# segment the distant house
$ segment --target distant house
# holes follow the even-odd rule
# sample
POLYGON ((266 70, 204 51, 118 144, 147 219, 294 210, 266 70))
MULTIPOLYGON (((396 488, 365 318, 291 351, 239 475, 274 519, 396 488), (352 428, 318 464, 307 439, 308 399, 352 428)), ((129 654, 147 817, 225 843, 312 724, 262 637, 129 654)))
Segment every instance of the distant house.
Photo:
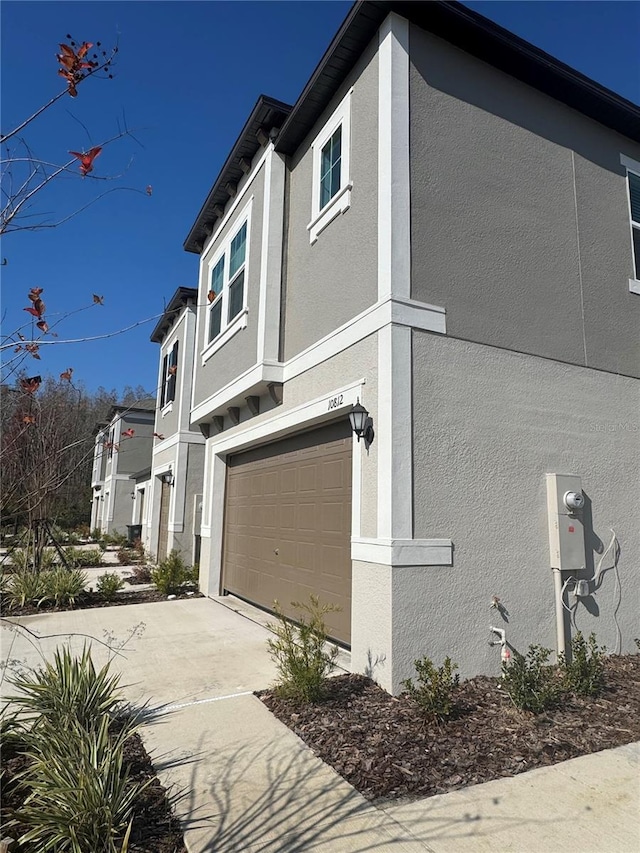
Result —
POLYGON ((118 405, 112 407, 108 421, 96 428, 92 482, 92 499, 91 528, 106 533, 118 532, 127 533, 126 526, 132 523, 132 499, 135 495, 130 476, 150 463, 152 451, 155 405, 155 401, 141 401, 132 406, 118 405))
POLYGON ((188 564, 198 563, 200 556, 200 522, 204 468, 204 436, 197 426, 190 423, 196 327, 197 289, 180 287, 175 291, 151 336, 151 341, 160 345, 158 388, 154 429, 155 435, 149 480, 145 486, 136 486, 138 493, 142 492, 147 509, 144 515, 144 529, 143 542, 148 550, 159 562, 175 549, 188 564))
POLYGON ((260 96, 183 244, 200 258, 198 288, 179 290, 152 338, 161 345, 160 395, 151 479, 153 496, 146 536, 160 555, 175 544, 193 550, 200 526, 200 588, 210 596, 232 593, 267 609, 315 594, 342 609, 327 618, 331 635, 351 649, 351 665, 395 691, 421 655, 457 660, 464 675, 497 671, 500 661, 488 626, 504 628, 515 649, 534 643, 560 649, 578 626, 614 650, 631 650, 640 604, 633 577, 640 558, 639 436, 640 320, 640 109, 457 2, 356 2, 294 106, 260 96), (357 403, 365 407, 373 430, 357 441, 348 420, 357 403))

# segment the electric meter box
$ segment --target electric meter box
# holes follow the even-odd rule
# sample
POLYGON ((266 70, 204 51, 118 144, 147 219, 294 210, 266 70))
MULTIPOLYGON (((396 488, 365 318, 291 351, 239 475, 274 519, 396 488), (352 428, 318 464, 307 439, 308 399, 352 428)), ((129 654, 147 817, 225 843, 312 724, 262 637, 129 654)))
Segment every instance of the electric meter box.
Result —
POLYGON ((566 474, 546 473, 550 557, 550 567, 563 570, 578 571, 585 568, 585 540, 582 510, 584 503, 580 476, 566 474))

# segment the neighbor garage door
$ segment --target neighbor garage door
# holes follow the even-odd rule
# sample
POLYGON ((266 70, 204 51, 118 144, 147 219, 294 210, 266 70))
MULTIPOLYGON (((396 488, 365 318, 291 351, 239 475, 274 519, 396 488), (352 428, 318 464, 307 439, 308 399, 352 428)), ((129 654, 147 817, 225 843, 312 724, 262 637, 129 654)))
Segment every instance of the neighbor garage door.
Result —
POLYGON ((313 592, 323 602, 338 605, 342 610, 326 616, 329 635, 346 643, 350 641, 351 572, 350 542, 351 524, 351 457, 352 435, 348 421, 342 421, 233 456, 228 459, 224 543, 223 588, 270 610, 276 598, 287 615, 295 617, 291 601, 306 601, 313 592))

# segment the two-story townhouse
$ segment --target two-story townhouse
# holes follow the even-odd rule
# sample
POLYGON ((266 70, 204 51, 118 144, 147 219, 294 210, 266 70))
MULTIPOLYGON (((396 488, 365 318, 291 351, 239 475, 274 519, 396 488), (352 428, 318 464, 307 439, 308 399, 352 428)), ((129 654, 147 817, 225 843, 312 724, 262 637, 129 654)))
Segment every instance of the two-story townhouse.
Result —
POLYGON ((171 298, 151 335, 151 341, 160 345, 157 407, 155 414, 155 438, 150 472, 138 477, 136 492, 139 496, 136 506, 138 523, 143 524, 143 542, 148 550, 160 562, 174 549, 189 563, 198 562, 200 549, 200 523, 204 461, 204 436, 197 426, 190 426, 190 411, 193 377, 193 360, 196 326, 197 289, 179 287, 171 298))
POLYGON ((116 405, 111 408, 107 422, 96 427, 92 480, 93 498, 91 520, 91 527, 105 533, 125 533, 127 527, 132 521, 132 500, 135 496, 131 475, 149 465, 151 460, 154 425, 155 401, 139 401, 134 405, 116 405))
POLYGON ((232 593, 268 609, 277 597, 285 608, 312 592, 343 609, 327 618, 331 635, 351 648, 351 666, 396 691, 417 656, 456 659, 464 675, 497 671, 500 655, 489 644, 492 622, 518 650, 536 642, 560 650, 577 627, 617 651, 630 649, 637 632, 638 592, 633 577, 640 555, 638 471, 640 435, 640 109, 456 2, 357 2, 352 9, 293 107, 260 97, 187 237, 184 249, 201 255, 190 420, 206 437, 203 490, 201 588, 209 596, 232 593), (368 409, 373 431, 355 440, 347 417, 358 402, 368 409), (585 498, 585 507, 575 511, 561 502, 572 489, 585 498))

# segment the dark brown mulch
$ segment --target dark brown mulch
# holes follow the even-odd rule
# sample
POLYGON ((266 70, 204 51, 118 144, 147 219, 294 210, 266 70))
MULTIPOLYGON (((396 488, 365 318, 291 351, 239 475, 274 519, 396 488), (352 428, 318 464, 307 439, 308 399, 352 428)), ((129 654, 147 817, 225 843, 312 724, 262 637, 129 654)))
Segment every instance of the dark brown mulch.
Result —
MULTIPOLYGON (((30 604, 20 607, 10 608, 6 596, 0 597, 0 608, 4 616, 13 616, 30 615, 71 610, 98 608, 167 601, 167 596, 154 589, 136 590, 119 592, 113 600, 106 600, 96 592, 87 592, 80 596, 73 607, 55 607, 50 603, 44 602, 40 608, 30 604)), ((198 592, 194 592, 190 594, 184 593, 177 594, 175 599, 198 598, 204 596, 198 592)))
MULTIPOLYGON (((166 791, 157 779, 150 760, 139 735, 135 734, 127 742, 125 748, 125 763, 129 764, 132 779, 137 782, 152 780, 138 798, 135 806, 133 826, 129 846, 129 853, 187 853, 179 820, 172 814, 166 791)), ((15 750, 10 743, 2 750, 1 763, 2 775, 0 781, 3 825, 13 810, 21 804, 23 795, 15 784, 15 777, 27 767, 27 759, 15 750)), ((19 831, 16 827, 10 834, 14 837, 18 837, 19 831)))
POLYGON ((640 740, 640 655, 612 656, 606 660, 606 686, 601 696, 589 699, 571 695, 566 697, 556 709, 537 716, 515 709, 496 678, 478 677, 460 684, 456 691, 457 712, 453 718, 439 725, 424 720, 417 705, 405 695, 395 699, 363 675, 343 675, 330 679, 326 701, 310 706, 278 698, 270 691, 259 695, 268 708, 320 757, 369 799, 433 795, 552 764, 582 755, 640 740))

